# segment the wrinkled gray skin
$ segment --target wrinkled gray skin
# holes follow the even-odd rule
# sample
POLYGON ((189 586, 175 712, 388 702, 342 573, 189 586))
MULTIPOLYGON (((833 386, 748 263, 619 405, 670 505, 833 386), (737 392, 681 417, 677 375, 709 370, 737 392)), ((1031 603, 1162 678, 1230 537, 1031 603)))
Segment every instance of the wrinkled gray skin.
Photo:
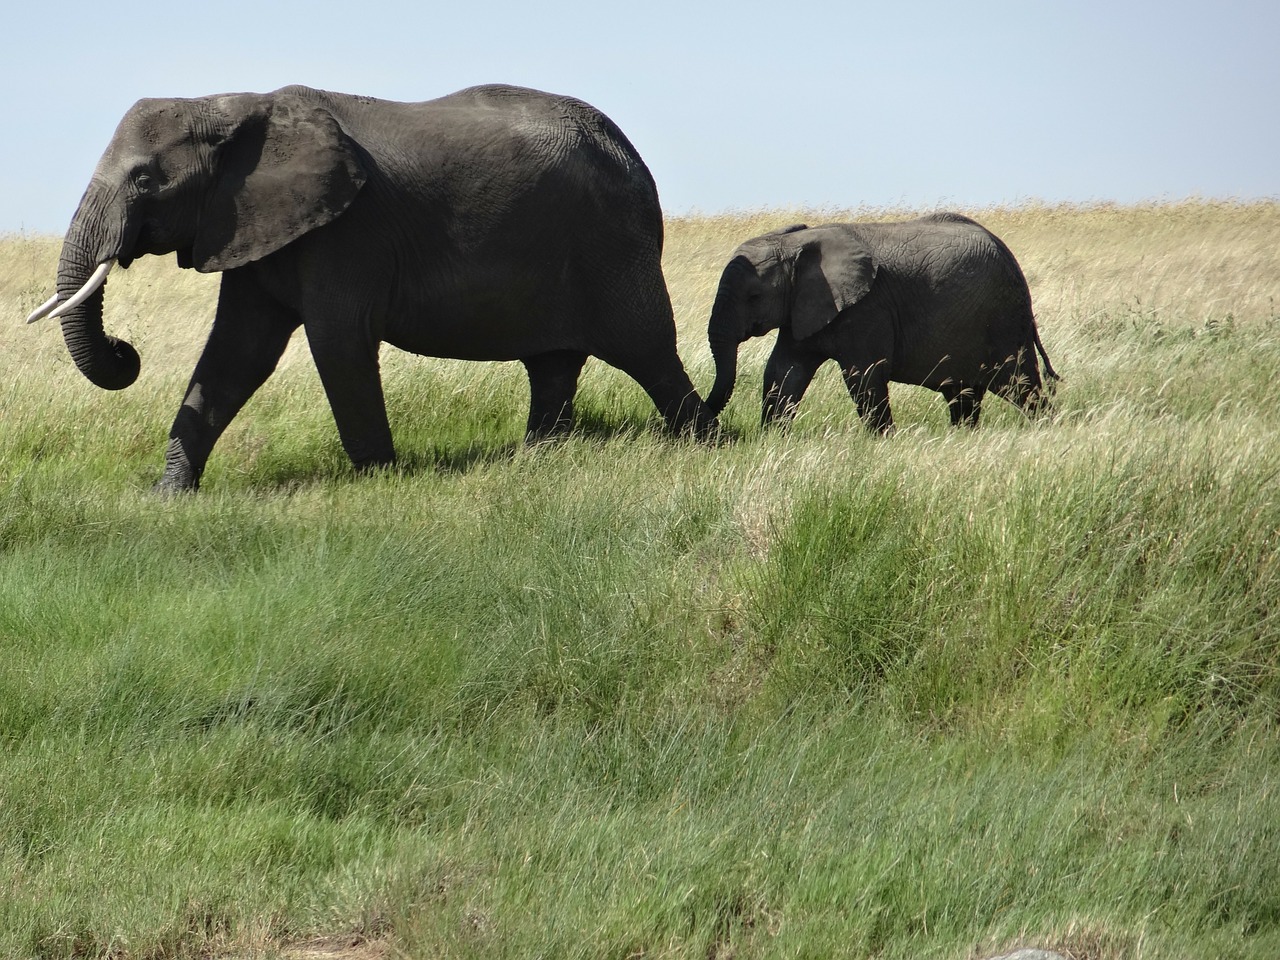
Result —
POLYGON ((739 343, 778 329, 777 343, 765 369, 762 418, 765 423, 792 416, 820 364, 832 358, 838 362, 862 420, 872 429, 889 434, 894 428, 887 387, 890 381, 924 386, 939 391, 948 402, 953 425, 977 426, 983 394, 992 390, 1031 414, 1042 412, 1048 403, 1036 356, 1038 350, 1048 378, 1057 379, 1038 336, 1027 283, 1013 255, 999 239, 968 217, 943 213, 903 223, 796 226, 749 240, 737 249, 722 274, 707 331, 718 373, 706 406, 719 414, 734 388, 739 343))
MULTIPOLYGON (((392 463, 395 457, 378 370, 381 341, 418 354, 465 359, 521 360, 532 386, 527 437, 540 438, 570 429, 578 375, 589 354, 623 370, 644 387, 673 431, 714 427, 678 358, 672 309, 660 267, 664 227, 654 182, 637 152, 611 120, 581 101, 510 86, 476 87, 425 103, 389 102, 292 86, 272 93, 142 100, 127 112, 97 167, 65 237, 56 286, 64 302, 100 264, 117 258, 122 268, 141 255, 176 252, 179 265, 223 274, 214 325, 170 434, 160 490, 195 490, 216 438, 273 370, 295 328, 303 326, 345 449, 358 468, 392 463)), ((108 389, 126 388, 139 373, 139 356, 130 345, 103 334, 101 290, 61 319, 70 354, 89 381, 108 389)))

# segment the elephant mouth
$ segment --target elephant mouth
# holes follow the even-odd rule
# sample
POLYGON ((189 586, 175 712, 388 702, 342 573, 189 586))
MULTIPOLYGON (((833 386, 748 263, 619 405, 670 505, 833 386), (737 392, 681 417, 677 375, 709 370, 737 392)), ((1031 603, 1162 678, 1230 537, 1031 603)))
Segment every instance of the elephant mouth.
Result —
POLYGON ((173 247, 165 249, 162 243, 157 242, 157 231, 152 223, 144 220, 133 231, 127 232, 123 240, 118 258, 118 263, 122 269, 126 269, 139 257, 148 254, 156 255, 167 252, 173 247))

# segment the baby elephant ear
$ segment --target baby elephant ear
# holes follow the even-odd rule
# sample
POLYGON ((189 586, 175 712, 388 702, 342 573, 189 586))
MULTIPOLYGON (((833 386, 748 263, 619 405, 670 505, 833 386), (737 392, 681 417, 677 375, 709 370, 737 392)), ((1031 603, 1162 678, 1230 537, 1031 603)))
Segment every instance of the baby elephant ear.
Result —
POLYGON ((225 98, 216 106, 231 116, 231 131, 216 151, 213 189, 200 217, 192 253, 194 266, 203 273, 229 270, 271 254, 302 235, 333 220, 345 210, 365 182, 366 174, 356 147, 327 110, 294 94, 275 94, 263 96, 243 95, 225 98))
POLYGON ((869 248, 853 235, 825 231, 808 233, 800 247, 795 262, 791 324, 793 337, 804 339, 816 333, 836 318, 838 314, 862 298, 870 291, 877 269, 869 248))

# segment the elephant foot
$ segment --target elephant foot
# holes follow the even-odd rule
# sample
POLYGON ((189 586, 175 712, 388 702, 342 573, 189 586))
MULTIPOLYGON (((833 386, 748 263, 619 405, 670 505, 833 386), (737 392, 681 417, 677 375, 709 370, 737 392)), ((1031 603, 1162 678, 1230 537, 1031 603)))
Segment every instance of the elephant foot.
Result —
POLYGON ((531 413, 526 428, 524 443, 531 446, 547 442, 561 441, 569 437, 574 428, 573 410, 569 409, 555 415, 539 416, 531 413))
POLYGON ((875 438, 886 439, 891 438, 896 434, 897 430, 896 424, 891 421, 887 423, 879 423, 871 422, 865 424, 867 429, 875 438))
POLYGON ((717 413, 713 412, 704 402, 696 415, 693 424, 693 435, 698 441, 714 445, 723 439, 723 430, 717 413))
POLYGON ((561 444, 569 438, 571 432, 567 430, 558 430, 554 431, 548 431, 526 432, 523 440, 525 447, 534 448, 561 444))
POLYGON ((678 398, 677 402, 659 408, 663 415, 667 431, 671 436, 691 438, 696 441, 707 443, 713 442, 719 436, 720 428, 718 416, 698 396, 696 392, 691 391, 678 398))
POLYGON ((365 475, 387 471, 394 469, 397 462, 395 454, 387 455, 382 455, 366 458, 358 461, 352 458, 352 464, 356 474, 365 475))
POLYGON ((742 433, 737 429, 726 425, 717 418, 713 418, 704 432, 700 430, 695 436, 696 441, 710 448, 717 448, 730 446, 742 440, 742 433))
POLYGON ((167 499, 182 496, 194 495, 198 490, 198 482, 185 483, 168 477, 163 477, 151 487, 151 493, 156 496, 167 499))
POLYGON ((198 467, 192 463, 192 457, 187 454, 189 446, 176 436, 171 436, 166 452, 164 469, 161 478, 151 489, 154 494, 169 496, 186 493, 193 493, 198 490, 203 467, 203 459, 197 456, 198 467))

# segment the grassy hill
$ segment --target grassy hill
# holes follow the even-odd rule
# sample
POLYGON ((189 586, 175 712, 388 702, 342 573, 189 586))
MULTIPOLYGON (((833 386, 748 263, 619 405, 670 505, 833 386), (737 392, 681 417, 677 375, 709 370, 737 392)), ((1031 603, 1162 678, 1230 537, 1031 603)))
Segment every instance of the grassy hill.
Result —
MULTIPOLYGON (((401 470, 356 478, 347 464, 302 336, 217 445, 197 498, 154 499, 168 427, 211 320, 218 281, 152 258, 110 278, 105 323, 143 354, 140 381, 120 394, 97 391, 74 370, 54 325, 20 322, 52 289, 57 238, 0 237, 0 481, 0 957, 265 957, 314 939, 441 957, 975 957, 1028 943, 1087 959, 1280 957, 1280 404, 1280 309, 1276 302, 1280 204, 1192 204, 969 210, 1008 243, 1027 272, 1045 345, 1061 375, 1054 420, 1034 423, 992 398, 977 432, 952 432, 938 395, 894 384, 895 438, 868 436, 833 368, 821 371, 790 430, 759 431, 759 377, 772 337, 743 346, 739 389, 724 418, 737 439, 712 448, 666 438, 644 393, 620 372, 590 361, 578 397, 582 428, 563 444, 520 447, 528 394, 523 368, 382 354, 401 470)), ((721 266, 740 240, 788 222, 895 216, 887 211, 780 211, 669 220, 665 263, 687 367, 704 392, 713 377, 704 326, 721 266)))

